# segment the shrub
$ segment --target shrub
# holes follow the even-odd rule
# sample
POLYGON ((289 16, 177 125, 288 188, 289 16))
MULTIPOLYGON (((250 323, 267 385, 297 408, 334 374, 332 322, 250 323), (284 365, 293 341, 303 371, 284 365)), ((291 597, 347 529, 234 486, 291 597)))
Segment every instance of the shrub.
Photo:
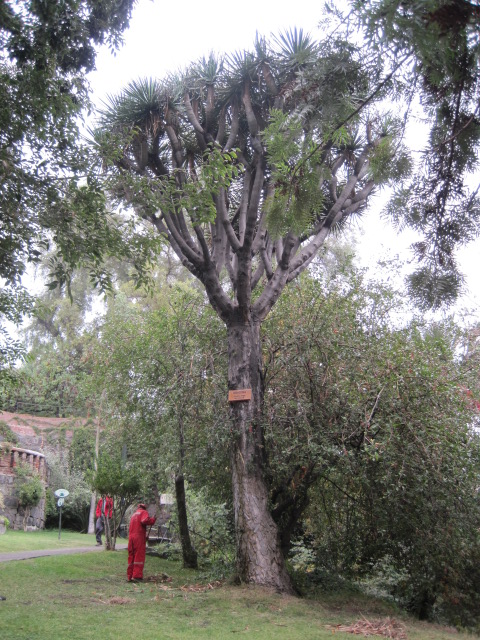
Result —
POLYGON ((37 506, 43 496, 44 490, 43 484, 37 476, 33 476, 22 483, 18 490, 18 498, 20 505, 26 509, 37 506))
POLYGON ((8 518, 5 516, 0 516, 0 524, 4 524, 7 529, 10 525, 10 522, 8 518))

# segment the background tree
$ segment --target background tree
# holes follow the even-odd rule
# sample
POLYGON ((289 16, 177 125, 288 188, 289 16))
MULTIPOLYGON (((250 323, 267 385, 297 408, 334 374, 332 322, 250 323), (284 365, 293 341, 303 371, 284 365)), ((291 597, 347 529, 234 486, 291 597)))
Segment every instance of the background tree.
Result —
POLYGON ((139 496, 142 484, 137 470, 124 460, 117 447, 117 451, 107 452, 102 452, 98 460, 97 468, 91 475, 91 487, 100 497, 111 496, 113 503, 113 514, 111 519, 105 518, 106 549, 115 550, 118 525, 122 522, 126 510, 139 496))
POLYGON ((64 527, 87 533, 91 491, 81 460, 75 460, 75 447, 67 452, 63 450, 47 450, 47 462, 50 475, 47 504, 51 508, 47 513, 47 526, 58 525, 58 513, 54 491, 60 488, 68 490, 69 494, 62 508, 62 523, 64 527))
POLYGON ((194 65, 182 75, 159 82, 145 80, 132 83, 102 114, 102 129, 95 138, 111 176, 110 191, 167 239, 183 265, 204 284, 210 304, 227 327, 229 358, 228 389, 252 389, 252 401, 231 404, 232 448, 231 460, 236 528, 237 570, 241 580, 267 585, 283 591, 291 589, 278 540, 278 532, 268 508, 268 493, 263 473, 264 460, 262 423, 263 383, 261 372, 260 326, 288 283, 307 268, 330 232, 363 208, 375 184, 386 180, 385 165, 399 178, 409 165, 403 152, 393 144, 392 127, 376 115, 358 115, 366 103, 373 104, 378 79, 375 69, 363 70, 354 47, 345 42, 316 43, 301 32, 291 31, 271 44, 259 39, 255 51, 236 54, 222 61, 211 57, 194 65))
MULTIPOLYGON (((82 147, 79 129, 82 116, 89 107, 87 74, 95 68, 96 47, 107 43, 113 50, 120 45, 122 32, 128 27, 135 0, 67 0, 63 2, 28 0, 1 0, 0 8, 0 327, 8 319, 29 311, 24 290, 19 285, 28 263, 39 261, 49 246, 61 251, 62 259, 52 258, 51 271, 71 275, 71 265, 86 264, 93 282, 107 284, 100 268, 100 246, 106 254, 116 245, 111 255, 120 255, 127 245, 120 242, 121 233, 112 224, 111 216, 105 214, 105 199, 89 170, 91 163, 86 149, 82 147)), ((19 356, 18 344, 8 339, 0 328, 0 365, 2 369, 19 356)), ((142 251, 138 243, 135 250, 137 261, 142 251)))
POLYGON ((466 392, 478 379, 478 363, 474 355, 463 361, 459 356, 463 333, 450 322, 431 324, 408 317, 397 294, 366 281, 344 266, 331 282, 304 277, 300 285, 287 291, 265 324, 264 336, 266 457, 271 489, 272 513, 278 523, 283 547, 298 555, 300 549, 313 551, 308 560, 320 581, 328 575, 378 580, 378 585, 420 617, 443 615, 470 625, 477 619, 478 570, 474 569, 480 548, 479 527, 480 517, 478 456, 480 441, 475 426, 479 419, 475 397, 466 392))
POLYGON ((206 309, 202 294, 188 285, 177 284, 164 290, 160 288, 154 299, 136 300, 136 304, 128 303, 124 296, 119 295, 110 309, 103 329, 100 347, 97 351, 94 384, 105 388, 105 406, 108 413, 108 427, 127 443, 128 460, 135 462, 156 492, 160 486, 164 492, 171 489, 176 495, 179 533, 185 567, 197 566, 197 554, 190 541, 185 490, 185 477, 195 488, 217 485, 217 474, 225 482, 225 473, 216 473, 212 463, 218 458, 225 464, 225 449, 219 449, 220 439, 219 429, 225 430, 224 422, 214 409, 214 401, 225 385, 225 377, 216 375, 222 387, 216 388, 213 377, 215 354, 214 340, 205 341, 210 334, 218 335, 219 324, 206 309))
POLYGON ((72 279, 70 287, 71 300, 61 289, 47 289, 42 295, 38 296, 32 309, 33 317, 24 332, 29 349, 25 364, 10 371, 11 384, 0 393, 3 409, 39 415, 63 417, 79 415, 87 416, 93 409, 86 395, 85 387, 86 381, 91 373, 91 352, 96 330, 95 321, 87 322, 87 317, 91 312, 94 299, 97 295, 90 283, 87 270, 78 270, 72 279))
MULTIPOLYGON (((89 481, 89 475, 94 467, 95 453, 95 424, 90 418, 83 427, 75 427, 70 444, 53 447, 50 442, 46 449, 47 461, 50 472, 49 489, 47 493, 47 504, 49 508, 47 526, 51 525, 52 519, 56 525, 57 514, 56 501, 54 495, 55 489, 64 488, 68 490, 70 494, 64 504, 62 511, 62 519, 65 527, 84 532, 88 532, 91 500, 91 491, 89 481)), ((94 500, 94 509, 96 504, 94 500)))

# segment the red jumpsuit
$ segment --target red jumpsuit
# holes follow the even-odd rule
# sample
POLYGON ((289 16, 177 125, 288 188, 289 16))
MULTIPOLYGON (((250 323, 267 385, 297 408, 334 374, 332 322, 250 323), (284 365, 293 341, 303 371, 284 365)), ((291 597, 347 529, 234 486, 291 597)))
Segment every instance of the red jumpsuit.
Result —
POLYGON ((146 509, 139 507, 130 520, 128 548, 128 557, 127 580, 138 579, 143 579, 143 573, 146 551, 147 526, 153 525, 156 521, 156 517, 150 517, 146 509))

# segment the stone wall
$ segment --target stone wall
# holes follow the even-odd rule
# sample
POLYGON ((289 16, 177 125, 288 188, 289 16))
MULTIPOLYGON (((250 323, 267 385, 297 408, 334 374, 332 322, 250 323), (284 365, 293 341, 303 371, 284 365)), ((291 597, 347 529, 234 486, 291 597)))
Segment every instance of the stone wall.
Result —
MULTIPOLYGON (((59 450, 63 450, 69 446, 73 437, 74 430, 79 427, 85 426, 88 420, 81 418, 53 418, 38 416, 33 416, 26 414, 16 414, 4 411, 0 411, 0 420, 14 436, 13 444, 28 449, 43 452, 46 446, 51 450, 55 449, 59 450)), ((5 439, 9 440, 8 436, 5 439)))
MULTIPOLYGON (((25 515, 24 509, 19 505, 15 487, 16 469, 21 463, 31 469, 32 473, 38 475, 45 488, 48 484, 48 469, 44 455, 36 451, 16 447, 2 448, 0 452, 0 489, 3 499, 3 508, 0 508, 0 514, 7 517, 12 528, 17 530, 23 528, 25 515)), ((26 526, 31 530, 44 528, 45 520, 45 498, 44 496, 36 507, 32 507, 26 521, 26 526)))
MULTIPOLYGON (((35 416, 13 413, 0 410, 0 422, 5 425, 4 438, 10 441, 11 446, 7 455, 0 445, 0 490, 3 495, 4 508, 0 508, 0 515, 5 515, 15 529, 23 528, 24 511, 19 505, 15 493, 14 481, 15 477, 15 466, 21 461, 32 466, 32 471, 39 474, 45 486, 48 486, 48 470, 44 453, 48 451, 66 451, 71 443, 75 429, 83 427, 88 420, 81 418, 60 418, 35 416)), ((27 527, 34 529, 44 528, 45 516, 45 499, 42 499, 37 507, 32 508, 26 523, 27 527)))

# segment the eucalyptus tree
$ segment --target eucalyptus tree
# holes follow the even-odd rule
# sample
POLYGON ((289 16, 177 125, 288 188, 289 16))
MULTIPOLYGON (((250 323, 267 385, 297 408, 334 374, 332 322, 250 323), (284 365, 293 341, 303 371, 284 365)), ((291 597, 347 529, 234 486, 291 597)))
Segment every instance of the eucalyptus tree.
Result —
POLYGON ((381 94, 381 83, 376 68, 362 68, 361 53, 345 41, 316 42, 296 29, 269 42, 258 38, 254 50, 237 53, 220 60, 213 55, 191 66, 186 72, 160 81, 144 79, 132 83, 118 96, 112 97, 102 113, 96 143, 110 175, 110 193, 156 229, 163 239, 170 243, 182 264, 203 284, 211 306, 226 325, 229 358, 228 390, 251 389, 251 400, 231 403, 231 463, 235 520, 238 576, 244 581, 271 586, 283 591, 291 589, 278 539, 278 532, 269 510, 269 498, 264 476, 264 436, 260 418, 263 406, 262 353, 260 327, 286 286, 306 270, 332 230, 339 228, 364 208, 375 186, 409 171, 409 160, 394 140, 398 123, 383 117, 373 106, 381 94))

